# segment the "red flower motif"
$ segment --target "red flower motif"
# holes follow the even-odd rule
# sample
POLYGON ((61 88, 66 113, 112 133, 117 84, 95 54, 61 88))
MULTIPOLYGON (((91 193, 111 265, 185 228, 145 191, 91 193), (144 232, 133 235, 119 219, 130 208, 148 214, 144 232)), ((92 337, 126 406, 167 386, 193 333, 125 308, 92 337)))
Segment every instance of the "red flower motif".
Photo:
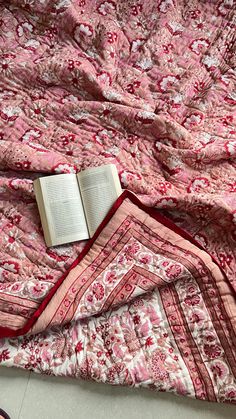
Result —
POLYGON ((106 274, 105 281, 112 284, 116 279, 116 275, 115 272, 109 272, 106 274))
POLYGON ((169 265, 169 262, 165 261, 162 263, 163 268, 164 267, 165 267, 169 265))
POLYGON ((43 283, 39 284, 41 283, 38 283, 32 288, 32 292, 33 296, 38 297, 42 296, 45 291, 45 285, 43 283))
POLYGON ((75 348, 75 352, 77 353, 81 353, 79 352, 83 351, 84 348, 82 344, 82 343, 81 339, 77 344, 75 348))
POLYGON ((133 86, 136 88, 140 87, 141 83, 141 82, 136 80, 136 81, 133 82, 133 86))
POLYGON ((189 306, 194 306, 199 304, 200 300, 200 299, 199 295, 192 295, 194 296, 189 296, 184 299, 185 304, 187 304, 189 306))
POLYGON ((108 42, 110 43, 114 43, 117 39, 118 38, 117 33, 113 32, 107 32, 108 42))
POLYGON ((214 364, 211 367, 211 369, 214 375, 215 379, 218 377, 221 377, 219 378, 224 379, 226 376, 228 372, 228 370, 227 366, 223 362, 215 361, 214 360, 214 364))
POLYGON ((104 109, 103 114, 103 116, 106 116, 110 114, 112 112, 108 109, 104 109))
POLYGON ((132 6, 131 9, 132 12, 131 13, 132 15, 136 16, 140 13, 138 12, 142 12, 143 8, 142 4, 138 4, 140 3, 137 4, 132 6))
POLYGON ((221 266, 224 268, 228 266, 229 266, 233 259, 231 255, 226 254, 222 253, 219 253, 219 258, 221 266))
POLYGON ((176 278, 181 274, 182 270, 180 266, 176 264, 172 264, 174 265, 169 266, 166 271, 166 274, 169 278, 174 279, 176 278))
POLYGON ((93 302, 93 297, 90 293, 87 297, 87 301, 91 303, 93 302))
POLYGON ((141 82, 139 81, 135 81, 132 83, 128 84, 126 89, 128 93, 134 94, 135 90, 135 88, 139 88, 141 84, 141 82))
POLYGON ((236 392, 235 388, 230 389, 228 392, 227 390, 225 396, 227 401, 230 401, 235 402, 236 398, 236 392))
POLYGON ((58 30, 54 25, 50 28, 46 29, 45 33, 48 37, 49 39, 53 39, 53 38, 56 34, 57 36, 58 30))
POLYGON ((165 54, 169 54, 174 47, 173 44, 170 43, 166 45, 162 45, 163 50, 165 54))
POLYGON ((171 189, 172 185, 168 182, 164 181, 166 182, 160 182, 158 186, 159 186, 159 190, 162 194, 166 194, 167 190, 170 189, 171 189))
POLYGON ((125 247, 125 255, 127 260, 132 260, 134 256, 138 251, 140 248, 139 244, 137 243, 132 243, 134 244, 130 244, 125 247))
POLYGON ((197 9, 196 10, 192 10, 188 13, 190 13, 190 17, 193 19, 197 19, 201 13, 201 11, 197 9))
POLYGON ((68 62, 68 68, 70 71, 75 70, 73 69, 77 66, 80 66, 81 65, 81 61, 77 60, 74 60, 70 59, 66 61, 68 62))
POLYGON ((19 224, 19 223, 21 220, 21 216, 17 214, 8 218, 10 219, 10 220, 12 224, 19 224))
POLYGON ((20 162, 18 162, 15 164, 16 168, 20 169, 21 170, 28 170, 30 168, 31 164, 31 162, 27 160, 26 161, 20 162))
POLYGON ((0 363, 9 359, 10 359, 10 353, 8 349, 3 350, 0 354, 0 363))
POLYGON ((151 256, 147 254, 143 255, 142 254, 139 260, 140 262, 144 264, 148 264, 151 260, 151 256))
POLYGON ((68 145, 69 143, 69 141, 67 137, 65 136, 63 136, 62 139, 63 139, 62 144, 64 146, 68 145))
POLYGON ((139 315, 135 315, 133 318, 134 324, 138 325, 140 322, 140 316, 139 315))
POLYGON ((63 146, 65 146, 69 144, 71 142, 75 141, 75 134, 69 134, 61 136, 61 142, 63 146))
POLYGON ((69 70, 73 70, 74 68, 74 61, 72 60, 68 60, 68 68, 69 70))
POLYGON ((35 109, 33 110, 35 114, 39 115, 40 113, 41 115, 41 109, 39 107, 35 107, 37 108, 33 108, 35 109))
POLYGON ((154 344, 153 339, 152 337, 148 337, 146 340, 145 345, 146 348, 154 344))
POLYGON ((215 344, 211 345, 209 344, 205 344, 203 349, 205 353, 208 358, 213 359, 217 358, 221 356, 222 352, 221 348, 217 345, 215 344))
POLYGON ((101 284, 97 283, 96 282, 93 286, 92 291, 93 289, 93 294, 94 294, 96 299, 99 300, 100 300, 104 297, 105 291, 104 293, 104 288, 101 284))

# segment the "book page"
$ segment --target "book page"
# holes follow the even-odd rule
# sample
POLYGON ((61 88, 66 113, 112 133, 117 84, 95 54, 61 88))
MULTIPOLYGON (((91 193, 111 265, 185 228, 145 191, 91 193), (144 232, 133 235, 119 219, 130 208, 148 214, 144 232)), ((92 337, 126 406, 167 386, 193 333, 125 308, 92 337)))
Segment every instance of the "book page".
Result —
POLYGON ((52 245, 57 245, 67 243, 78 240, 88 239, 89 235, 81 197, 76 174, 63 174, 61 175, 56 175, 40 178, 40 182, 46 215, 52 245))
POLYGON ((77 175, 85 212, 89 231, 91 237, 107 214, 109 210, 118 197, 122 192, 118 174, 115 165, 109 164, 85 170, 81 172, 77 175))

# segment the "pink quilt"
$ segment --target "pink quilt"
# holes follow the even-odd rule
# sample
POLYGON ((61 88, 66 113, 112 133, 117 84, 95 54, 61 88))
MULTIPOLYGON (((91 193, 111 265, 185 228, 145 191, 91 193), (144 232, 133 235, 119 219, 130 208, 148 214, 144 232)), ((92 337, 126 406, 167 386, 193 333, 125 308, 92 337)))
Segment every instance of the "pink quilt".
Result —
POLYGON ((236 402, 236 320, 235 296, 236 290, 236 191, 235 46, 236 8, 233 0, 215 1, 134 1, 13 0, 0 2, 0 311, 0 365, 20 367, 44 373, 87 378, 108 383, 147 387, 213 401, 236 402), (32 185, 34 179, 44 174, 75 172, 87 167, 105 163, 115 163, 124 189, 134 192, 139 200, 129 192, 124 192, 100 227, 92 241, 49 249, 45 247, 32 185))

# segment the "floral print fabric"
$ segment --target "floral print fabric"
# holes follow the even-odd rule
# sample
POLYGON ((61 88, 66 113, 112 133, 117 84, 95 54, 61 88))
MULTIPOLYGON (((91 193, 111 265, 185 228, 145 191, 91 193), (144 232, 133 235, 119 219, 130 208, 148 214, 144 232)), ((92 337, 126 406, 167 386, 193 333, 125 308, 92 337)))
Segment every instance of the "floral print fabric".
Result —
POLYGON ((234 321, 235 305, 232 292, 223 273, 207 253, 182 236, 182 231, 175 232, 176 227, 154 211, 148 216, 151 210, 140 208, 132 194, 126 192, 119 199, 120 204, 84 255, 71 269, 38 318, 27 336, 17 339, 2 340, 1 361, 3 365, 11 365, 49 374, 76 376, 116 384, 144 386, 213 401, 235 402, 235 325, 234 321))
MULTIPOLYGON (((189 232, 220 264, 235 291, 236 218, 235 177, 236 130, 235 125, 235 5, 233 1, 132 1, 12 0, 1 2, 0 9, 0 221, 0 310, 10 319, 11 313, 29 319, 60 277, 82 249, 83 242, 48 250, 45 246, 32 185, 34 179, 42 174, 75 172, 87 167, 111 162, 116 164, 123 187, 135 192, 143 202, 164 212, 177 224, 189 232), (31 301, 31 307, 6 305, 4 294, 31 301)), ((102 371, 95 368, 94 359, 103 364, 104 358, 91 350, 91 359, 83 365, 83 352, 89 350, 85 340, 90 343, 92 330, 103 325, 102 319, 97 318, 83 327, 86 333, 75 325, 52 331, 43 335, 0 342, 0 363, 13 364, 57 374, 80 375, 114 383, 149 383, 141 352, 131 374, 122 369, 121 353, 114 364, 110 360, 102 371), (77 357, 81 363, 80 373, 75 368, 77 357), (71 359, 64 369, 62 359, 71 359)), ((151 338, 167 340, 164 356, 157 343, 155 354, 148 364, 148 369, 159 381, 158 388, 173 391, 177 389, 184 394, 212 399, 203 389, 196 393, 192 379, 185 383, 185 362, 177 384, 173 384, 171 372, 172 359, 167 353, 168 339, 166 330, 157 338, 157 327, 153 326, 151 338)), ((229 368, 221 357, 222 351, 216 338, 210 333, 204 342, 203 350, 209 362, 209 373, 218 383, 217 400, 234 400, 235 389, 228 375, 229 368)), ((197 291, 192 295, 186 294, 183 310, 200 322, 205 320, 197 291)), ((125 307, 118 310, 120 339, 131 318, 125 307)), ((158 294, 154 292, 139 303, 148 308, 155 299, 155 312, 160 308, 158 294)), ((178 267, 171 267, 165 275, 178 276, 178 267)), ((138 315, 142 326, 143 309, 139 308, 134 316, 138 315)), ((98 286, 93 295, 102 295, 98 286)), ((155 347, 147 344, 145 352, 155 347)), ((184 294, 185 283, 179 285, 184 294)), ((197 329, 193 335, 202 336, 197 329)), ((144 251, 143 260, 149 257, 144 251)), ((155 317, 150 314, 151 324, 155 317)))

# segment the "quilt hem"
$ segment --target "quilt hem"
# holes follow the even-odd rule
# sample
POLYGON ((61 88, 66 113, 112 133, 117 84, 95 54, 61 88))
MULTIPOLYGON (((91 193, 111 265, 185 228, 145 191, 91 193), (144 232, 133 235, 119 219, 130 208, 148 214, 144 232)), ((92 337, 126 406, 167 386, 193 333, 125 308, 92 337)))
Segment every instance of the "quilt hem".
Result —
MULTIPOLYGON (((136 205, 154 219, 170 229, 183 238, 189 241, 200 249, 204 250, 203 246, 199 243, 187 232, 179 227, 172 221, 163 215, 159 213, 157 209, 152 207, 149 207, 142 203, 133 193, 128 190, 125 190, 115 202, 102 222, 97 229, 94 235, 87 243, 79 255, 70 266, 57 281, 28 322, 21 328, 15 330, 8 327, 4 327, 0 326, 0 338, 16 337, 27 334, 33 326, 47 306, 50 301, 71 270, 77 266, 87 254, 95 241, 125 199, 129 199, 132 203, 136 205)), ((226 279, 227 279, 219 265, 212 255, 208 253, 220 269, 226 279)), ((229 281, 227 281, 229 285, 229 281)))

